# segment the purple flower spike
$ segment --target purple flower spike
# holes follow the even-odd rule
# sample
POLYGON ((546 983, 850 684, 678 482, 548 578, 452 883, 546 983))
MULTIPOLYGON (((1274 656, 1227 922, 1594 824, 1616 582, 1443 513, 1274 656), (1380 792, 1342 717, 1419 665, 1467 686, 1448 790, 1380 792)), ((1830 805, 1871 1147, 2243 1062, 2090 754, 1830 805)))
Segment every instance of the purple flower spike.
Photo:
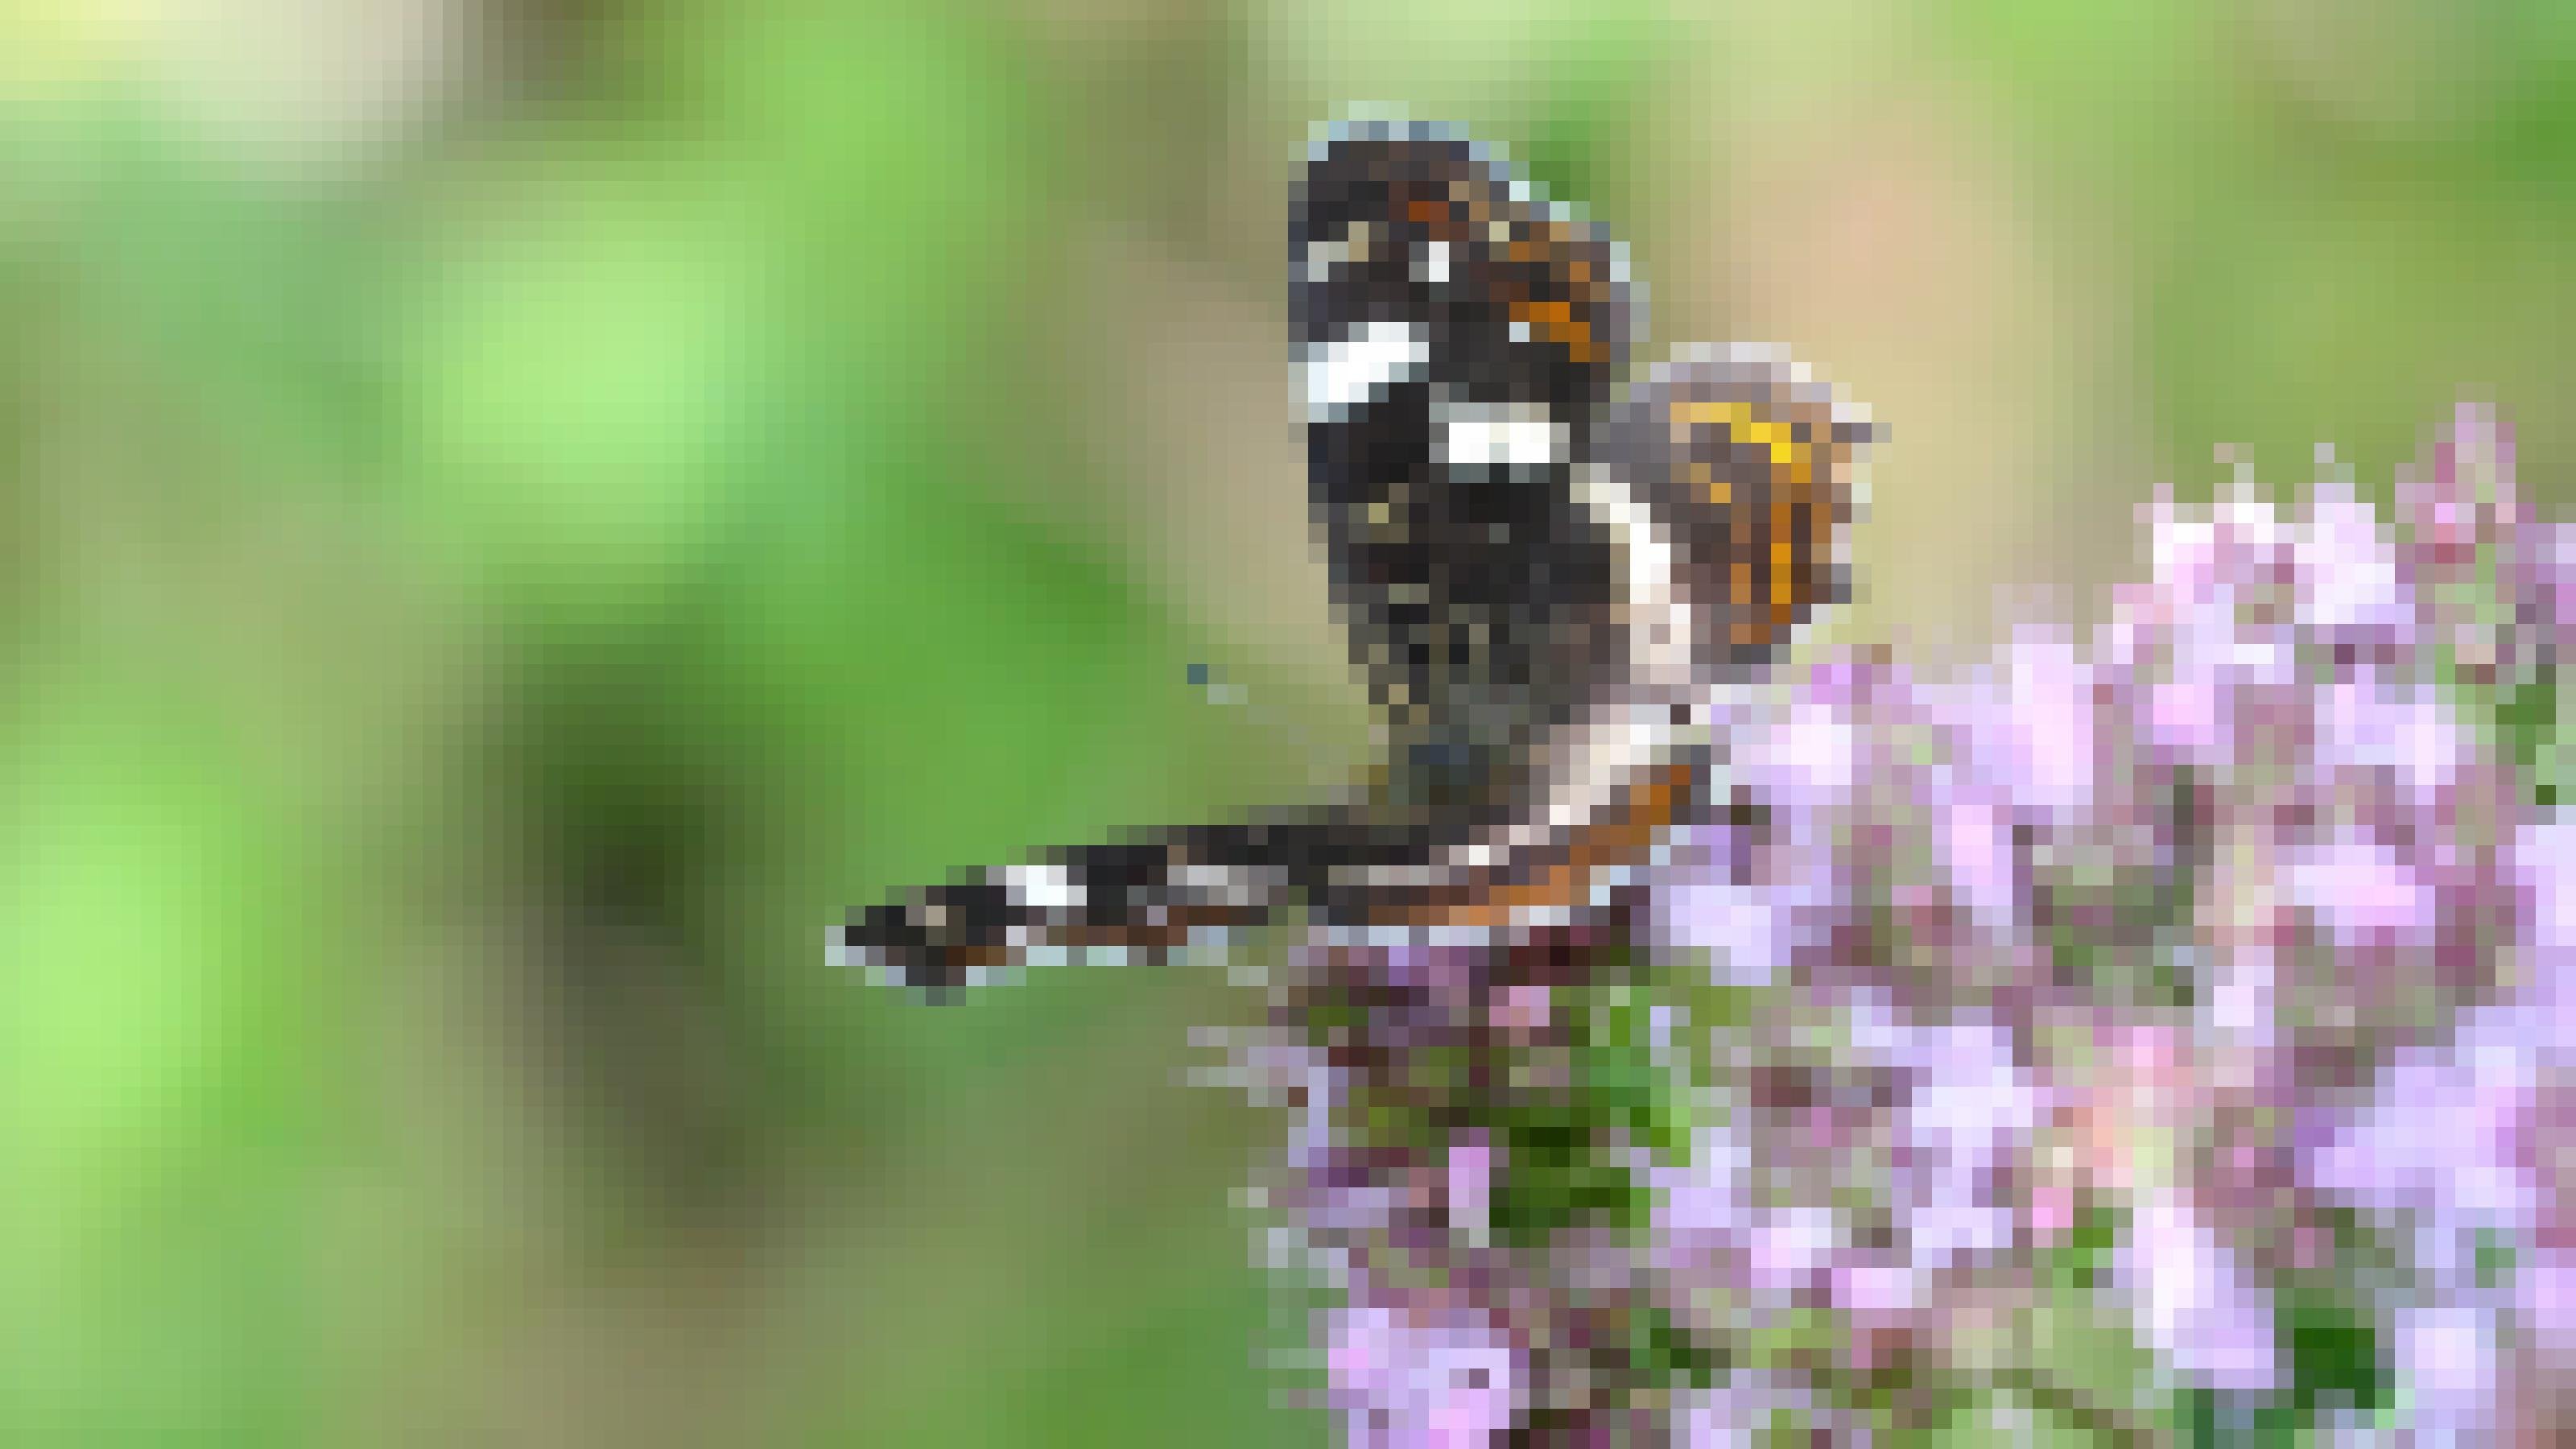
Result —
POLYGON ((1494 1331, 1459 1317, 1424 1327, 1394 1307, 1362 1304, 1335 1312, 1326 1363, 1333 1406, 1341 1417, 1350 1449, 1480 1449, 1496 1440, 1522 1410, 1515 1397, 1520 1381, 1516 1354, 1494 1331))
MULTIPOLYGON (((1713 699, 1722 787, 1605 928, 1486 952, 1344 953, 1311 999, 1367 1007, 1308 1057, 1307 1126, 1285 1201, 1351 1286, 1328 1330, 1331 1391, 1352 1444, 1599 1443, 1603 1424, 1655 1421, 1670 1444, 1737 1446, 1794 1430, 1831 1444, 1869 1442, 1868 1420, 1841 1400, 2002 1368, 1995 1423, 2040 1412, 2142 1435, 2181 1390, 2214 1392, 2234 1414, 2317 1388, 2279 1318, 2299 1276, 2375 1269, 2352 1290, 2375 1325, 2398 1443, 2576 1443, 2548 1388, 2576 1364, 2576 827, 2541 798, 2557 766, 2516 754, 2495 702, 2576 647, 2576 531, 2531 520, 2514 486, 2512 437, 2488 411, 2464 407, 2400 485, 2394 527, 2338 479, 2279 509, 2243 486, 2206 510, 2161 495, 2143 514, 2155 566, 2087 640, 2038 622, 2016 626, 1996 662, 1953 683, 1921 680, 1881 652, 1773 674, 1713 699), (2095 1383, 2004 1328, 2089 1291, 2100 1325, 2149 1351, 2152 1383, 2095 1383), (2115 1238, 2071 1288, 2053 1277, 2098 1224, 2115 1238), (1369 1148, 1324 1140, 1326 1120, 1369 1148)), ((2385 1443, 2352 1412, 2326 1441, 2385 1443)))

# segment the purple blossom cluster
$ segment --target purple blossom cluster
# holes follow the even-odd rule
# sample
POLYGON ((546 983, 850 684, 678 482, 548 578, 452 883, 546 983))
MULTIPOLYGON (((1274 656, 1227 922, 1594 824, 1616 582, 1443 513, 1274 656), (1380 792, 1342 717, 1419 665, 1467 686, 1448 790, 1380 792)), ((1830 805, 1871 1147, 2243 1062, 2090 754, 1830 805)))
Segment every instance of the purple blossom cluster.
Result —
POLYGON ((1334 1295, 1320 1328, 1325 1396, 1352 1446, 1763 1442, 1782 1430, 1829 1442, 2209 1442, 2207 1428, 2293 1412, 2333 1443, 2576 1443, 2576 1211, 2576 832, 2560 806, 2555 674, 2576 629, 2576 532, 2535 521, 2514 491, 2510 436, 2487 412, 2465 407, 2396 488, 2393 522, 2331 478, 2287 514, 2240 486, 2207 510, 2159 499, 2143 513, 2153 564, 2087 639, 2031 625, 1985 667, 1933 681, 1876 652, 1773 675, 1723 699, 1724 789, 1613 926, 1554 931, 1496 950, 1305 948, 1279 988, 1253 1065, 1298 1111, 1290 1157, 1266 1199, 1297 1262, 1334 1295))

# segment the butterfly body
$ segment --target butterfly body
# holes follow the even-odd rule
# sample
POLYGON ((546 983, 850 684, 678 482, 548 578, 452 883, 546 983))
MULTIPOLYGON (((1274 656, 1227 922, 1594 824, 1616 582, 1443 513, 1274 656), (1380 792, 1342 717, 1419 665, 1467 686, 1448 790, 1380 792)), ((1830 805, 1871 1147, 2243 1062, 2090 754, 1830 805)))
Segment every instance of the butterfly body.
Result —
POLYGON ((1639 321, 1623 251, 1600 230, 1544 203, 1482 148, 1440 128, 1363 123, 1339 128, 1317 146, 1290 206, 1290 318, 1307 411, 1310 503, 1354 661, 1383 723, 1384 754, 1368 786, 1347 798, 1251 821, 1156 831, 974 873, 865 913, 835 936, 833 957, 937 992, 1006 966, 1065 954, 1153 959, 1293 907, 1325 930, 1486 937, 1564 925, 1603 905, 1706 803, 1717 758, 1708 713, 1715 689, 1760 667, 1814 609, 1845 594, 1836 551, 1871 428, 1865 416, 1768 348, 1697 349, 1618 388, 1639 321))

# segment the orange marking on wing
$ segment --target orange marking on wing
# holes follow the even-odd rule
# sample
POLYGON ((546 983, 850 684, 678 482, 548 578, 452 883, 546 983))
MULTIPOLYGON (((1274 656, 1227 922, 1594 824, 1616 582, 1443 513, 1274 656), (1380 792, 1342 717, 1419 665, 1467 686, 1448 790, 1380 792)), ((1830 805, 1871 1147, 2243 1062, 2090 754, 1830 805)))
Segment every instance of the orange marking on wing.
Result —
POLYGON ((1687 465, 1690 481, 1705 503, 1716 508, 1729 506, 1732 497, 1731 480, 1715 470, 1711 463, 1704 459, 1691 459, 1687 465))
POLYGON ((1530 326, 1548 340, 1564 347, 1575 362, 1588 362, 1591 358, 1591 334, 1588 321, 1576 315, 1570 302, 1521 299, 1513 302, 1510 309, 1510 318, 1530 326))
POLYGON ((1485 892, 1445 896, 1405 915, 1405 925, 1499 930, 1537 910, 1590 904, 1591 883, 1603 870, 1641 860, 1665 831, 1677 823, 1692 794, 1699 767, 1688 761, 1666 764, 1622 792, 1616 812, 1583 827, 1562 854, 1533 879, 1505 882, 1485 892))
POLYGON ((1258 922, 1261 912, 1235 905, 1211 904, 1166 907, 1160 921, 1127 921, 1109 925, 1067 925, 1048 928, 1043 934, 1044 943, 1078 951, 1116 947, 1159 955, 1171 952, 1185 943, 1191 931, 1203 927, 1237 927, 1258 922))

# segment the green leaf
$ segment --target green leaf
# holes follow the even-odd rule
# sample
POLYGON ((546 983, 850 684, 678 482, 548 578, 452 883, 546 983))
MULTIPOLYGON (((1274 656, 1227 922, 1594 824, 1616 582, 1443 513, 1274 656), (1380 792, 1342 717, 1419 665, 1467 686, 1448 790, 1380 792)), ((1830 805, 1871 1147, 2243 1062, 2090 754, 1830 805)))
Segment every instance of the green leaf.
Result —
POLYGON ((2503 689, 2494 706, 2497 733, 2510 758, 2533 780, 2534 804, 2542 809, 2554 808, 2563 796, 2568 755, 2558 721, 2558 690, 2554 663, 2536 668, 2532 677, 2503 689))

